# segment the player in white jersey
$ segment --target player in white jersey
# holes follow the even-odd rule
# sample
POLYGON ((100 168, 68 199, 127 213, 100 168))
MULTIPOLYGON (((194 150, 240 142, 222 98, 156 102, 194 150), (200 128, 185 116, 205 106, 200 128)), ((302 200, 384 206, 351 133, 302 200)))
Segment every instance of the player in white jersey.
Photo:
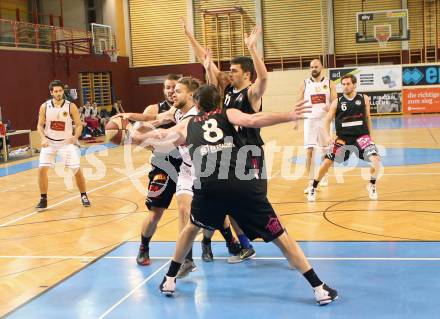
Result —
MULTIPOLYGON (((327 139, 323 136, 323 121, 329 109, 331 103, 337 96, 335 84, 322 74, 322 64, 320 60, 314 58, 310 64, 311 76, 300 83, 298 101, 306 100, 312 107, 312 111, 304 121, 304 146, 307 150, 306 155, 306 175, 309 180, 309 184, 304 192, 307 193, 310 188, 310 184, 314 177, 314 150, 319 149, 325 155, 324 148, 328 146, 323 142, 327 139)), ((321 186, 327 186, 327 181, 325 178, 323 184, 321 180, 321 186)))
POLYGON ((78 144, 78 139, 81 135, 82 129, 82 124, 78 109, 75 104, 68 101, 63 98, 64 92, 64 85, 60 81, 56 80, 50 83, 49 87, 52 98, 44 103, 40 107, 38 125, 37 129, 41 139, 41 149, 39 165, 39 185, 41 196, 39 204, 35 207, 39 210, 47 209, 48 169, 54 166, 56 156, 60 155, 65 167, 72 169, 74 173, 77 185, 81 194, 81 200, 84 207, 90 207, 90 202, 86 193, 85 179, 80 168, 80 162, 78 144), (72 128, 74 123, 75 129, 72 128))
MULTIPOLYGON (((178 80, 174 90, 173 99, 173 108, 157 117, 157 120, 147 117, 143 117, 142 120, 152 120, 156 126, 171 121, 177 123, 181 123, 189 121, 194 116, 198 114, 194 104, 193 95, 200 85, 199 81, 190 77, 183 77, 178 80)), ((187 145, 179 145, 179 152, 183 160, 178 175, 176 190, 176 196, 179 215, 179 230, 183 229, 189 219, 191 206, 193 195, 193 183, 192 162, 187 145)), ((197 269, 192 257, 192 248, 187 255, 184 262, 181 267, 177 276, 181 278, 186 276, 191 272, 197 269)))

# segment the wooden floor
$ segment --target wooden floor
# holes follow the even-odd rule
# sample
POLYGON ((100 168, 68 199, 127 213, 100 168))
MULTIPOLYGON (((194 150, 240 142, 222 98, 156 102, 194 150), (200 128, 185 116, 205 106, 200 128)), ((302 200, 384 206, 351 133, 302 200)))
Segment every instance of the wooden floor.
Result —
MULTIPOLYGON (((0 317, 93 261, 90 257, 98 257, 123 242, 139 240, 140 225, 146 213, 145 200, 146 171, 149 155, 147 151, 125 151, 121 146, 81 158, 87 180, 87 186, 92 208, 82 208, 76 188, 71 188, 71 179, 58 176, 53 169, 50 174, 49 195, 49 210, 36 214, 34 207, 39 198, 37 183, 37 170, 33 169, 0 178, 0 199, 2 206, 0 217, 0 317)), ((378 183, 379 201, 369 201, 365 187, 368 182, 361 177, 361 168, 344 168, 344 172, 331 170, 330 185, 318 191, 318 200, 314 203, 308 203, 303 192, 307 181, 302 175, 304 165, 292 165, 287 160, 302 151, 302 130, 293 131, 290 124, 263 130, 264 139, 268 145, 287 146, 295 145, 292 155, 286 151, 275 154, 269 184, 269 197, 287 229, 297 240, 312 241, 397 241, 401 240, 440 241, 439 203, 440 185, 440 157, 436 163, 386 167, 378 183)), ((374 137, 376 143, 386 148, 419 148, 440 149, 440 128, 416 128, 388 129, 375 130, 374 137)), ((159 241, 176 241, 178 224, 175 200, 165 214, 153 239, 159 241)), ((58 173, 64 170, 57 168, 58 173)))

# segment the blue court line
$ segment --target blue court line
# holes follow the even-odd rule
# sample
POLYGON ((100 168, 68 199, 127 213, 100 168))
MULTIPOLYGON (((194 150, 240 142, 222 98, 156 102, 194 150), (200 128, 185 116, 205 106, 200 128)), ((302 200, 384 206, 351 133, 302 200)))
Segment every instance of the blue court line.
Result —
MULTIPOLYGON (((197 259, 198 269, 186 278, 178 281, 175 298, 167 298, 160 294, 158 287, 166 269, 158 271, 169 259, 175 247, 175 242, 155 242, 151 244, 150 253, 157 257, 148 268, 136 265, 135 259, 139 243, 127 242, 76 274, 10 314, 9 318, 98 318, 104 313, 106 318, 208 318, 292 318, 347 318, 437 318, 438 310, 431 293, 440 290, 440 242, 301 242, 300 244, 320 277, 339 290, 340 300, 326 307, 315 307, 312 290, 304 278, 296 271, 289 270, 287 261, 279 258, 281 254, 274 244, 254 243, 259 259, 250 260, 240 264, 230 265, 222 258, 227 257, 225 243, 213 242, 213 253, 219 258, 210 264, 197 259), (157 275, 153 276, 143 285, 139 285, 156 271, 157 275), (370 260, 357 260, 352 258, 374 258, 370 260), (131 292, 130 297, 120 301, 131 292), (344 261, 336 258, 349 258, 344 261), (329 257, 327 260, 315 259, 329 257)), ((194 243, 194 256, 201 256, 200 243, 194 243)))
MULTIPOLYGON (((440 163, 440 149, 422 148, 385 148, 384 151, 379 150, 381 157, 383 166, 394 166, 417 165, 425 164, 440 163)), ((353 155, 351 155, 348 161, 342 164, 335 163, 335 167, 356 167, 354 166, 363 167, 368 167, 369 164, 359 159, 353 155)), ((290 162, 297 164, 305 164, 305 156, 295 157, 290 158, 290 162)), ((318 166, 320 163, 320 159, 316 159, 318 166)))
MULTIPOLYGON (((39 167, 39 160, 32 160, 30 161, 6 167, 0 168, 0 177, 16 174, 21 172, 35 168, 39 167)), ((105 149, 113 148, 118 146, 111 143, 105 143, 103 144, 98 144, 90 146, 86 148, 82 147, 80 150, 82 156, 93 153, 99 152, 105 149)))

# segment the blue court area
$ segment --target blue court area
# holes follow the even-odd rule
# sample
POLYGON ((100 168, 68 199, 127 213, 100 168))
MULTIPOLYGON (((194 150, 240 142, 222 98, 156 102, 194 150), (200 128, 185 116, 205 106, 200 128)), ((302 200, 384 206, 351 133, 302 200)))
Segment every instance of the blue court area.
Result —
MULTIPOLYGON (((23 163, 12 165, 5 167, 0 167, 0 177, 14 174, 18 173, 35 168, 39 167, 39 160, 38 159, 34 160, 31 160, 23 163)), ((102 151, 106 149, 111 148, 117 147, 118 146, 110 143, 106 143, 104 144, 99 144, 91 146, 87 148, 81 148, 80 151, 81 156, 86 156, 86 155, 102 151)), ((57 161, 61 160, 57 156, 57 161)))
MULTIPOLYGON (((226 259, 226 249, 224 243, 213 243, 214 255, 218 258, 212 263, 204 263, 197 258, 198 269, 186 278, 178 281, 176 295, 172 297, 166 297, 159 292, 158 287, 167 269, 175 244, 171 242, 152 242, 151 253, 155 257, 149 267, 138 267, 135 261, 139 242, 127 242, 61 283, 10 314, 7 318, 156 318, 160 319, 219 318, 374 318, 438 318, 436 295, 440 288, 440 242, 304 242, 300 243, 320 277, 339 291, 340 299, 324 308, 316 306, 311 288, 298 271, 289 270, 287 262, 273 244, 255 243, 257 258, 238 264, 227 264, 226 259)), ((194 243, 194 256, 201 256, 200 243, 194 243)))
MULTIPOLYGON (((440 163, 440 149, 422 148, 384 148, 379 146, 379 152, 381 156, 383 166, 394 166, 417 165, 425 164, 440 163)), ((334 163, 335 167, 366 167, 370 164, 358 159, 353 153, 348 160, 342 164, 334 163)), ((305 156, 295 156, 290 159, 291 162, 295 164, 305 164, 305 156)), ((321 161, 319 157, 315 156, 316 165, 320 165, 321 161)))
POLYGON ((373 129, 402 129, 425 128, 440 128, 440 115, 411 115, 413 116, 397 117, 372 117, 373 129))

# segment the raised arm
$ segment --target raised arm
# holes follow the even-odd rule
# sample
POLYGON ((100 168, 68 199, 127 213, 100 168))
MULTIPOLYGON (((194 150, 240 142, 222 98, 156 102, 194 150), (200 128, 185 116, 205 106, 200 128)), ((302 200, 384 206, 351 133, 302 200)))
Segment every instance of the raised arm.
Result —
MULTIPOLYGON (((197 41, 192 33, 188 30, 186 22, 182 17, 180 20, 184 33, 188 39, 190 44, 194 51, 199 62, 203 64, 206 70, 205 59, 207 54, 207 50, 197 41)), ((212 58, 209 66, 211 75, 216 78, 215 82, 217 83, 216 86, 222 91, 230 82, 228 77, 223 75, 225 74, 220 71, 213 61, 212 58)), ((212 85, 214 85, 214 78, 210 79, 212 85)))
POLYGON ((255 112, 259 112, 261 103, 259 102, 263 96, 267 86, 268 73, 265 65, 262 59, 258 55, 257 48, 257 44, 258 38, 261 34, 261 28, 256 25, 249 36, 245 32, 245 43, 251 55, 256 73, 257 77, 255 81, 251 86, 248 92, 251 104, 255 112))
POLYGON ((206 51, 205 58, 203 64, 206 72, 207 78, 207 83, 212 85, 218 88, 219 84, 219 79, 218 79, 213 67, 215 65, 212 60, 212 50, 208 48, 206 51))
POLYGON ((291 112, 284 112, 276 113, 262 112, 251 114, 244 113, 237 109, 233 108, 226 111, 227 116, 229 121, 234 125, 240 126, 242 127, 259 128, 270 126, 282 123, 300 120, 305 118, 304 115, 306 113, 310 113, 311 106, 303 106, 306 101, 302 101, 295 104, 291 112))

